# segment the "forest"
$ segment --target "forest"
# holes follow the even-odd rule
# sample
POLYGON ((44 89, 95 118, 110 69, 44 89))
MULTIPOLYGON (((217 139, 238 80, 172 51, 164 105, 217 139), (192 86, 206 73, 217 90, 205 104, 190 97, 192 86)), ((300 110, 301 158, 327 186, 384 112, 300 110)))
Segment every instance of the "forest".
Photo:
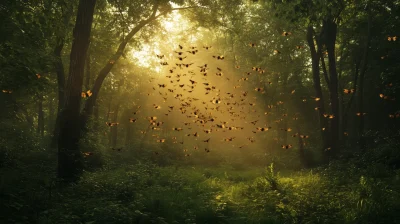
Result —
POLYGON ((1 0, 0 5, 0 134, 0 223, 77 224, 145 224, 149 223, 172 224, 343 223, 400 223, 400 39, 400 0, 1 0))

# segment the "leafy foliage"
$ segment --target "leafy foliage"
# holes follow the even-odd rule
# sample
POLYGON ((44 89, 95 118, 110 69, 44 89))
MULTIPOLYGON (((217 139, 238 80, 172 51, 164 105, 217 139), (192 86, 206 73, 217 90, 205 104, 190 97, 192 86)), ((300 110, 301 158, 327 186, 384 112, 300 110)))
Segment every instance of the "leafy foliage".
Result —
POLYGON ((70 52, 73 45, 78 1, 50 0, 35 1, 3 0, 0 5, 0 127, 0 223, 222 223, 400 223, 400 131, 400 90, 399 1, 258 0, 175 0, 97 0, 87 56, 84 63, 83 92, 78 110, 82 116, 73 121, 82 133, 78 136, 77 161, 82 162, 83 174, 75 183, 66 183, 57 177, 58 162, 63 155, 57 151, 59 112, 64 109, 65 81, 69 79, 70 52), (324 135, 337 134, 338 154, 325 159, 332 147, 325 145, 324 135), (333 102, 338 101, 338 130, 332 130, 333 102), (326 125, 319 117, 321 107, 325 108, 326 125), (209 92, 190 90, 213 86, 209 92), (332 78, 337 78, 337 88, 330 84, 332 78), (339 31, 331 36, 332 26, 339 31), (318 87, 322 97, 316 97, 318 87), (87 109, 91 101, 93 108, 87 109))

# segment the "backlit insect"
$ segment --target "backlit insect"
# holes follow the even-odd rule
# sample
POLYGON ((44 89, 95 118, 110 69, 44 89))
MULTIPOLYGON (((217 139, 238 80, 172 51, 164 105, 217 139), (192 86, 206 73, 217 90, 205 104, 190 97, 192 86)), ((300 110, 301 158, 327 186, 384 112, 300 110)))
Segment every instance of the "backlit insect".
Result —
POLYGON ((354 93, 355 91, 355 89, 345 89, 342 91, 346 94, 354 93))
POLYGON ((213 58, 216 58, 218 60, 224 60, 225 57, 222 55, 221 56, 219 55, 217 56, 213 56, 213 58))
POLYGON ((110 126, 110 127, 119 125, 119 123, 117 122, 106 122, 107 125, 110 126))
POLYGON ((89 91, 83 92, 81 93, 81 97, 84 98, 86 98, 92 96, 92 94, 91 90, 87 90, 89 91))
POLYGON ((95 153, 92 152, 84 152, 82 153, 84 156, 85 157, 91 156, 95 153))
POLYGON ((284 32, 283 31, 282 36, 288 36, 292 34, 291 32, 284 32))

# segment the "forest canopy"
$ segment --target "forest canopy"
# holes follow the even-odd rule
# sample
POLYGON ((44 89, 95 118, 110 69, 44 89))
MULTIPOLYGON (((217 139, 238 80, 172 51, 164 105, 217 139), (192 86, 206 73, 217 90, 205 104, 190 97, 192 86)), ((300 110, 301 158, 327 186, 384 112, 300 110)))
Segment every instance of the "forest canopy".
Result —
POLYGON ((4 0, 0 4, 0 97, 3 107, 0 111, 0 210, 0 221, 11 223, 398 223, 400 181, 400 75, 400 1, 372 0, 299 0, 295 1, 267 0, 51 0, 32 1, 4 0))

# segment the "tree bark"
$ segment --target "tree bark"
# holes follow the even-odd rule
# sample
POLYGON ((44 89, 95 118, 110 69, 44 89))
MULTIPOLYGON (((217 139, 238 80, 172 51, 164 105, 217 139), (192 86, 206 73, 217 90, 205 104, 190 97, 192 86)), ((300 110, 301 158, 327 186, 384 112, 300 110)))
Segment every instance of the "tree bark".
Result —
POLYGON ((326 67, 325 60, 323 55, 322 50, 320 47, 318 53, 320 56, 321 62, 323 74, 326 82, 328 87, 329 85, 330 87, 330 83, 328 73, 326 67))
POLYGON ((346 131, 347 131, 348 114, 354 99, 354 97, 358 90, 357 86, 359 73, 359 68, 361 61, 362 60, 358 60, 355 65, 355 72, 353 84, 354 93, 351 96, 344 111, 342 119, 343 119, 343 130, 346 131))
POLYGON ((364 116, 363 114, 364 110, 363 105, 364 101, 363 97, 364 93, 364 82, 365 74, 367 69, 368 57, 368 49, 370 44, 371 34, 371 15, 369 12, 368 19, 367 39, 364 46, 363 58, 363 62, 360 73, 359 85, 358 98, 358 111, 356 112, 360 113, 359 119, 358 132, 359 146, 361 150, 365 150, 366 146, 366 141, 364 135, 364 116))
POLYGON ((90 51, 88 51, 86 62, 86 70, 85 83, 85 87, 86 91, 90 89, 90 85, 91 73, 91 62, 90 51))
POLYGON ((47 124, 48 126, 47 130, 49 134, 50 133, 54 130, 54 121, 55 121, 54 117, 55 119, 54 112, 55 114, 54 109, 54 99, 51 97, 49 97, 49 105, 48 109, 49 111, 48 120, 47 124))
POLYGON ((61 7, 65 9, 62 16, 63 22, 63 27, 58 27, 55 47, 53 52, 54 60, 54 67, 56 72, 57 80, 58 99, 58 103, 56 117, 55 121, 51 128, 53 128, 53 134, 50 145, 51 148, 56 148, 58 144, 58 139, 60 127, 60 116, 62 108, 64 105, 64 100, 65 94, 64 90, 65 86, 65 72, 64 67, 61 56, 65 43, 65 39, 67 31, 66 31, 71 18, 73 14, 73 6, 64 2, 61 7))
MULTIPOLYGON (((307 27, 307 41, 310 48, 312 63, 313 84, 315 92, 316 97, 321 99, 318 101, 316 101, 316 105, 318 108, 318 113, 320 129, 320 133, 322 138, 323 150, 327 149, 329 147, 328 132, 328 124, 326 119, 324 116, 325 110, 324 103, 324 99, 321 86, 320 73, 319 65, 320 57, 321 56, 317 53, 322 49, 319 47, 317 52, 314 42, 314 30, 311 24, 307 27)), ((319 41, 317 36, 317 38, 317 44, 319 41)))
POLYGON ((58 37, 56 46, 53 53, 55 58, 54 66, 56 71, 57 78, 58 96, 58 102, 57 113, 54 128, 52 139, 50 144, 51 148, 55 148, 57 147, 58 139, 60 128, 60 115, 62 108, 64 104, 64 97, 65 77, 64 66, 61 57, 61 53, 63 49, 64 45, 64 41, 65 37, 58 37))
POLYGON ((94 9, 96 4, 96 0, 80 0, 79 3, 76 21, 73 33, 73 41, 70 56, 69 76, 66 85, 65 103, 61 113, 60 122, 60 130, 58 142, 58 177, 68 182, 77 181, 82 171, 81 154, 79 148, 79 143, 81 136, 80 108, 82 87, 84 72, 85 61, 90 38, 93 19, 94 9))
POLYGON ((44 137, 44 119, 43 102, 43 96, 41 96, 39 97, 38 106, 38 119, 37 134, 40 134, 41 137, 44 137))
POLYGON ((323 22, 325 29, 325 37, 324 39, 328 54, 329 70, 329 81, 330 83, 329 87, 331 106, 332 114, 334 115, 333 119, 330 119, 330 133, 331 139, 330 141, 331 145, 331 149, 327 151, 329 158, 335 157, 338 153, 339 149, 338 147, 339 135, 339 109, 338 86, 338 77, 336 68, 336 64, 335 47, 337 31, 337 25, 333 19, 329 18, 323 22))

